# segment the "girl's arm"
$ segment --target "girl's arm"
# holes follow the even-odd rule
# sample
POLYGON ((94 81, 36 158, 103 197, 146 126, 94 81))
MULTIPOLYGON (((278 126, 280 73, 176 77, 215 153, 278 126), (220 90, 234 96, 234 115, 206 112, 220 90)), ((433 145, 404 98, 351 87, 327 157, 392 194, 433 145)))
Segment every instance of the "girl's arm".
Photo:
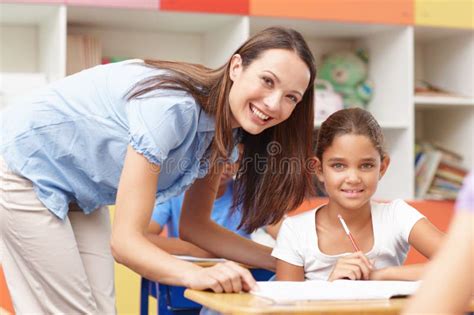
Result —
POLYGON ((211 252, 217 256, 249 265, 275 271, 275 260, 271 255, 271 248, 256 243, 248 239, 246 239, 220 226, 211 220, 210 215, 217 191, 220 178, 223 169, 223 165, 216 165, 211 169, 206 177, 196 180, 186 192, 180 219, 180 235, 181 239, 191 242, 199 247, 211 252))
MULTIPOLYGON (((409 236, 409 243, 419 252, 427 258, 431 258, 438 249, 443 240, 444 234, 435 227, 430 221, 425 218, 418 221, 413 227, 409 236)), ((371 280, 419 280, 424 272, 426 264, 415 264, 413 265, 408 265, 392 267, 377 270, 371 273, 371 280)))
POLYGON ((149 225, 147 231, 147 237, 151 242, 167 252, 174 255, 184 255, 205 258, 214 258, 214 255, 196 246, 191 243, 184 241, 178 238, 171 238, 158 235, 164 230, 161 225, 153 221, 149 225))
POLYGON ((277 281, 305 281, 304 268, 303 266, 297 266, 284 261, 279 259, 277 259, 276 266, 276 277, 277 281))
POLYGON ((248 290, 254 287, 256 283, 249 271, 231 262, 216 265, 209 268, 203 268, 188 262, 178 260, 157 247, 146 236, 146 230, 151 218, 157 187, 160 169, 151 163, 129 145, 127 151, 118 189, 116 204, 116 212, 112 231, 111 244, 113 256, 119 263, 123 264, 147 278, 167 284, 184 286, 196 289, 205 289, 210 288, 216 292, 238 292, 243 289, 248 290))

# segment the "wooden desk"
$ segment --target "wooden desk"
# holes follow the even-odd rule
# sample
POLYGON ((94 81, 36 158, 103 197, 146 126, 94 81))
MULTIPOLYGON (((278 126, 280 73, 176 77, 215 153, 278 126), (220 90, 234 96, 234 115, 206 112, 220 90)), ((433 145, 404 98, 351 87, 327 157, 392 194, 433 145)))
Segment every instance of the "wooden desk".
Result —
MULTIPOLYGON (((407 300, 406 298, 383 300, 357 301, 325 301, 301 302, 285 305, 276 305, 272 301, 246 293, 236 294, 221 294, 187 289, 184 294, 185 297, 211 309, 226 314, 238 315, 253 314, 290 314, 294 315, 301 314, 341 314, 348 315, 353 314, 366 315, 370 314, 377 315, 399 314, 407 300)), ((474 299, 471 301, 470 310, 474 310, 474 299)))

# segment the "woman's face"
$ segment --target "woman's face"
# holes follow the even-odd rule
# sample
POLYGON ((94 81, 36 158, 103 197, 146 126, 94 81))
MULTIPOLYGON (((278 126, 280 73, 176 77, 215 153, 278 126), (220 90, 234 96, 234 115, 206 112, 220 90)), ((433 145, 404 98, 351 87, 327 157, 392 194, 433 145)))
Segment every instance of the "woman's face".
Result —
POLYGON ((302 59, 293 51, 282 49, 271 49, 264 52, 244 69, 240 55, 233 55, 230 66, 230 78, 233 82, 229 96, 229 100, 232 117, 232 128, 241 127, 250 134, 257 134, 288 119, 297 105, 301 101, 310 81, 310 71, 302 59))

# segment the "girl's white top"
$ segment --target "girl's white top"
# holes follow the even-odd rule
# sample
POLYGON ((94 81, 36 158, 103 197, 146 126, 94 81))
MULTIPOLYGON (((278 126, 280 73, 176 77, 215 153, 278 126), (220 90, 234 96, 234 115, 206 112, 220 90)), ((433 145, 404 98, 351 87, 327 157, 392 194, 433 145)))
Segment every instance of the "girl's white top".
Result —
MULTIPOLYGON (((342 257, 351 253, 345 253, 337 255, 327 255, 321 252, 318 246, 318 236, 316 232, 316 212, 324 206, 320 207, 286 219, 282 224, 272 256, 294 265, 304 267, 306 280, 327 280, 336 262, 342 257)), ((398 266, 404 264, 409 248, 408 238, 411 231, 416 222, 424 217, 422 214, 402 200, 398 199, 388 203, 372 202, 371 212, 374 237, 374 244, 372 249, 365 254, 371 260, 375 260, 376 269, 392 266, 398 266)), ((343 238, 341 242, 349 242, 349 238, 343 238)))

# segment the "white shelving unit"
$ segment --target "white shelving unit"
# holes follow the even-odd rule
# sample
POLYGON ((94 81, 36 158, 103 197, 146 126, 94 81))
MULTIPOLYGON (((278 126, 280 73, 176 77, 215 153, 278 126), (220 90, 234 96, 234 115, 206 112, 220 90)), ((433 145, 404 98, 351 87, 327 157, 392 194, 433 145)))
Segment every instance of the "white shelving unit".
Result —
POLYGON ((114 9, 101 9, 85 7, 68 7, 67 15, 68 27, 68 34, 78 34, 94 36, 101 41, 104 56, 110 56, 147 59, 160 59, 198 63, 213 67, 221 66, 230 54, 243 42, 248 38, 248 18, 239 16, 202 14, 174 13, 144 10, 114 9))
POLYGON ((415 132, 416 138, 435 142, 447 148, 460 154, 464 157, 464 166, 469 169, 473 169, 474 141, 474 37, 473 31, 450 29, 419 27, 415 29, 415 79, 426 81, 433 85, 450 93, 450 95, 431 96, 415 95, 415 132))
POLYGON ((65 42, 66 30, 66 7, 62 6, 42 5, 32 5, 2 4, 0 12, 1 21, 0 28, 2 42, 0 70, 2 72, 44 73, 49 82, 64 77, 65 72, 66 48, 65 42))
POLYGON ((369 78, 375 82, 375 90, 374 97, 368 107, 383 128, 386 140, 386 146, 392 160, 391 165, 377 192, 376 197, 382 199, 405 198, 412 198, 414 189, 413 176, 413 136, 414 132, 413 123, 413 97, 412 93, 413 79, 413 32, 412 28, 401 26, 324 22, 305 20, 256 17, 250 17, 250 35, 271 26, 276 25, 291 27, 301 32, 307 41, 316 59, 317 65, 321 64, 324 55, 337 50, 353 50, 359 48, 365 49, 369 56, 369 78), (399 67, 400 63, 407 67, 399 67))
POLYGON ((66 49, 66 6, 1 4, 0 17, 0 33, 1 43, 0 48, 0 96, 0 108, 5 105, 4 103, 13 101, 17 96, 29 90, 64 77, 65 73, 66 49))
POLYGON ((375 197, 385 199, 399 198, 410 199, 414 197, 414 140, 419 137, 438 142, 465 156, 466 166, 472 168, 474 123, 474 81, 473 76, 474 36, 472 31, 445 29, 433 29, 399 25, 323 22, 319 21, 232 15, 167 12, 138 9, 103 8, 78 6, 15 4, 0 4, 1 12, 2 52, 0 72, 37 72, 46 74, 48 82, 63 77, 65 72, 66 34, 82 34, 97 37, 101 42, 104 57, 117 57, 163 59, 201 63, 213 68, 222 65, 234 50, 251 35, 267 27, 277 25, 291 27, 301 32, 307 40, 319 65, 324 54, 338 50, 366 49, 369 56, 369 77, 375 82, 375 95, 368 108, 379 121, 385 132, 387 148, 391 157, 391 165, 375 197), (415 96, 413 90, 415 78, 425 80, 460 97, 427 97, 415 96))

